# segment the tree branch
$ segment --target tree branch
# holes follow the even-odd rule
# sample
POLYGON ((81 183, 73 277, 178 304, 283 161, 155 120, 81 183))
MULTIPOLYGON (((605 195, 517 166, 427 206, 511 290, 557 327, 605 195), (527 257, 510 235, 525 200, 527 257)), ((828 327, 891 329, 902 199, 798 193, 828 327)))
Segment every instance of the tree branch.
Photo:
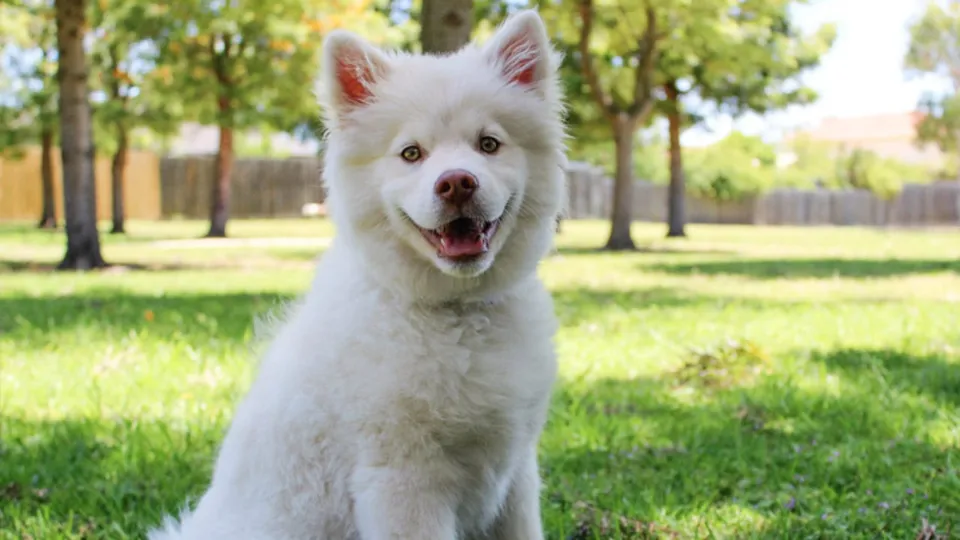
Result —
POLYGON ((120 83, 118 74, 119 72, 119 63, 117 56, 116 48, 115 44, 110 44, 107 49, 108 63, 108 69, 110 70, 110 74, 109 78, 110 82, 111 98, 116 99, 120 98, 120 83))
POLYGON ((581 23, 579 48, 583 73, 595 101, 603 114, 612 124, 616 124, 618 111, 610 97, 604 93, 593 65, 593 60, 589 48, 589 43, 593 25, 593 5, 592 0, 581 0, 579 4, 581 23))
POLYGON ((211 56, 214 72, 219 83, 223 86, 230 86, 233 84, 227 73, 226 62, 229 52, 227 40, 227 36, 219 36, 224 42, 224 48, 222 52, 218 53, 216 49, 217 36, 213 36, 209 41, 209 52, 211 56))
POLYGON ((652 6, 647 5, 645 9, 646 21, 646 27, 642 39, 642 48, 635 74, 635 81, 633 101, 627 111, 634 120, 640 121, 645 118, 651 113, 654 104, 653 93, 653 79, 654 68, 659 55, 658 41, 664 37, 658 33, 656 13, 652 6))

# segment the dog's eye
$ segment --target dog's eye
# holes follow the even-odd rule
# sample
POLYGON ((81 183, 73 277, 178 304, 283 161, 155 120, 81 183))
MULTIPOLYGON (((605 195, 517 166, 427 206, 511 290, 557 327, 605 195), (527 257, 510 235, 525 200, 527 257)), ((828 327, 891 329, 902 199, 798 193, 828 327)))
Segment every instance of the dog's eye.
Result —
POLYGON ((480 137, 479 146, 480 150, 485 153, 490 154, 496 153, 500 146, 500 142, 496 139, 492 137, 488 136, 480 137))
POLYGON ((413 163, 420 160, 422 156, 422 151, 419 146, 415 145, 411 145, 406 147, 401 151, 400 155, 405 161, 413 163))

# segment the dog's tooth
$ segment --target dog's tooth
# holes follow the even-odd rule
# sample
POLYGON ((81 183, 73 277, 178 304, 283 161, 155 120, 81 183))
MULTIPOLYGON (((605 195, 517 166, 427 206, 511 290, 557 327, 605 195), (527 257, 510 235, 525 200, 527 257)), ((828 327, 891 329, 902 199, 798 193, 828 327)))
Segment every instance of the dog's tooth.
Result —
POLYGON ((440 242, 441 246, 446 247, 446 238, 443 236, 440 237, 440 242))

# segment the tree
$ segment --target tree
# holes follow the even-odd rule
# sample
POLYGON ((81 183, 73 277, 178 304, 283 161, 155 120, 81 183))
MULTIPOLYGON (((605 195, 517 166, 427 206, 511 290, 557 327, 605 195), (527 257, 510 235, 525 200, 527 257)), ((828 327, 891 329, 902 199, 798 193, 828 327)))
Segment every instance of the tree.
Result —
POLYGON ((83 41, 87 25, 85 0, 55 0, 55 10, 59 64, 58 73, 60 126, 67 244, 66 254, 57 268, 81 270, 104 267, 107 263, 102 259, 96 216, 93 131, 87 79, 87 68, 83 41))
POLYGON ((934 143, 945 153, 955 158, 960 157, 960 73, 960 3, 950 2, 945 6, 935 2, 929 2, 923 15, 909 26, 910 40, 903 66, 910 76, 934 75, 946 80, 952 88, 951 92, 925 94, 917 106, 925 115, 917 127, 917 144, 934 143))
POLYGON ((311 124, 306 119, 320 116, 314 93, 319 58, 319 48, 324 32, 344 25, 362 34, 388 39, 395 34, 382 12, 370 9, 371 0, 280 0, 269 2, 241 0, 225 3, 213 3, 202 0, 186 0, 168 4, 167 18, 157 42, 161 50, 160 64, 170 68, 166 93, 177 96, 186 105, 185 115, 204 124, 218 125, 220 133, 211 198, 209 237, 225 237, 228 218, 235 131, 268 125, 279 131, 306 130, 311 124))
POLYGON ((686 236, 684 204, 685 187, 680 134, 683 129, 702 121, 702 115, 686 113, 681 97, 697 93, 702 101, 714 104, 722 112, 729 112, 735 116, 748 111, 764 113, 793 104, 808 104, 816 99, 816 94, 797 79, 801 74, 818 65, 821 57, 829 50, 835 38, 834 25, 825 25, 810 35, 804 35, 791 23, 789 12, 793 0, 759 0, 751 2, 709 4, 699 3, 684 15, 691 23, 680 26, 661 56, 658 71, 663 74, 665 99, 662 109, 669 121, 671 178, 668 201, 668 237, 686 236))
POLYGON ((440 54, 453 52, 459 49, 469 41, 473 24, 473 0, 423 0, 420 15, 420 40, 423 53, 440 54))
POLYGON ((608 250, 632 250, 636 247, 630 233, 633 192, 633 153, 636 130, 649 121, 656 99, 656 77, 655 68, 662 43, 670 26, 659 0, 595 4, 593 0, 569 0, 562 2, 542 2, 540 8, 548 21, 552 22, 559 40, 567 46, 576 46, 575 56, 571 61, 582 74, 584 90, 588 93, 609 131, 613 133, 616 161, 610 236, 605 246, 608 250))
POLYGON ((266 123, 279 129, 289 129, 308 116, 318 116, 313 93, 321 34, 332 21, 315 3, 308 0, 280 0, 269 2, 246 0, 224 3, 213 3, 201 0, 186 0, 169 4, 168 21, 158 41, 162 52, 161 64, 170 67, 168 95, 176 95, 191 108, 186 113, 205 124, 216 124, 220 129, 216 165, 216 177, 212 187, 209 237, 225 237, 229 211, 231 176, 234 159, 234 132, 266 123))
POLYGON ((124 191, 126 182, 124 176, 131 133, 139 127, 145 127, 158 134, 169 135, 175 131, 178 117, 182 114, 182 104, 171 96, 162 94, 159 90, 169 74, 169 68, 157 65, 159 51, 150 39, 161 35, 166 7, 137 0, 100 0, 91 6, 90 13, 95 35, 91 54, 92 66, 96 75, 93 79, 101 99, 95 108, 94 117, 101 130, 109 134, 109 146, 112 153, 111 171, 112 233, 125 233, 124 191))
MULTIPOLYGON (((731 30, 720 23, 729 20, 725 13, 733 6, 730 0, 636 0, 615 2, 611 1, 576 0, 559 6, 554 2, 542 2, 541 7, 558 13, 556 26, 562 41, 577 46, 574 62, 583 75, 583 86, 613 135, 616 161, 610 236, 605 247, 612 250, 633 249, 635 245, 630 234, 632 204, 633 162, 635 133, 648 123, 658 107, 662 113, 667 91, 679 94, 679 75, 665 70, 669 57, 665 56, 675 49, 686 51, 673 57, 687 58, 693 39, 708 41, 710 37, 731 30), (562 13, 577 13, 571 32, 562 13)), ((675 142, 679 142, 679 128, 675 122, 671 133, 675 142)), ((682 173, 682 166, 674 154, 673 169, 682 173)), ((583 120, 588 116, 579 111, 575 112, 583 120)))

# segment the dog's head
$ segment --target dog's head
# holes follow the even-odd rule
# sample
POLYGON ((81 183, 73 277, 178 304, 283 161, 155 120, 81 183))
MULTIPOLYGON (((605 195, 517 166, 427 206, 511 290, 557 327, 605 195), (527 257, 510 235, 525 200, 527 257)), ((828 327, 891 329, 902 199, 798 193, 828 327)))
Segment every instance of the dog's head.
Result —
POLYGON ((489 294, 535 269, 537 261, 548 251, 560 206, 564 177, 562 106, 557 77, 558 57, 551 49, 545 27, 535 11, 524 11, 509 18, 483 46, 470 44, 456 53, 442 56, 416 55, 382 51, 349 32, 336 30, 324 42, 322 97, 328 130, 324 174, 331 213, 339 230, 355 244, 378 274, 412 288, 419 297, 445 299, 472 293, 489 294))

